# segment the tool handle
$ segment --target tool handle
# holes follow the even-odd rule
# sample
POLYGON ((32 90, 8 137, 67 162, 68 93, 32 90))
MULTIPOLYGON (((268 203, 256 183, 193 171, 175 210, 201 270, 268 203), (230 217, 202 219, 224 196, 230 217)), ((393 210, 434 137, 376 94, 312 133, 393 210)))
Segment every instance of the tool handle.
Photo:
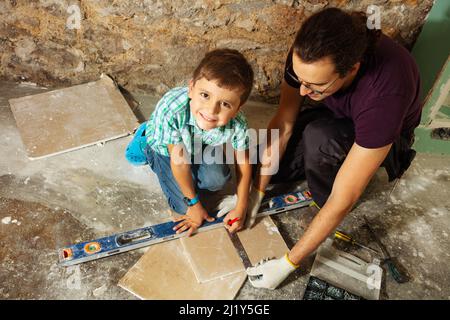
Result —
POLYGON ((397 283, 404 283, 409 281, 410 280, 408 275, 403 272, 391 258, 387 258, 384 262, 388 267, 392 276, 397 283))
POLYGON ((335 237, 339 239, 347 242, 351 242, 352 244, 353 240, 350 236, 349 236, 339 231, 335 231, 335 237))

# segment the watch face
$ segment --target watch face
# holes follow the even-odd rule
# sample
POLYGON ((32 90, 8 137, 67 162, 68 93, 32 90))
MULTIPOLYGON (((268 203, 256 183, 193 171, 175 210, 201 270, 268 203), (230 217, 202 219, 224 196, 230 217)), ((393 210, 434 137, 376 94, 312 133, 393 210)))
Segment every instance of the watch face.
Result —
POLYGON ((189 197, 184 197, 183 200, 187 206, 192 206, 198 202, 198 200, 197 196, 192 199, 187 198, 189 197))
POLYGON ((189 198, 185 197, 184 196, 183 200, 187 206, 190 206, 191 205, 190 200, 189 198))

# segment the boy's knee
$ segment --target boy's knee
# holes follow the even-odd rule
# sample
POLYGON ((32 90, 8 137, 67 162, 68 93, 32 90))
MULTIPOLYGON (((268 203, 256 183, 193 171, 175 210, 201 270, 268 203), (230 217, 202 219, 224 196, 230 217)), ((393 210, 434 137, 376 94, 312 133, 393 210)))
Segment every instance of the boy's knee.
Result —
POLYGON ((181 215, 182 215, 186 214, 187 210, 187 206, 182 199, 178 199, 170 198, 168 199, 168 203, 171 209, 177 213, 181 215))
POLYGON ((221 165, 214 168, 209 168, 208 173, 202 178, 204 179, 199 179, 198 188, 213 191, 217 191, 222 189, 231 178, 231 174, 228 166, 221 165))

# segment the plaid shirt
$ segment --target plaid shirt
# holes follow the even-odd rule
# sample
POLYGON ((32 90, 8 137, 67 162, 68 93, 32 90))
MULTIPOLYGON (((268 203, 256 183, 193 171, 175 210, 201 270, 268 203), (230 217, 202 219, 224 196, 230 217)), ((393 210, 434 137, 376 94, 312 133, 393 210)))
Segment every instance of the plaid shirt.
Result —
POLYGON ((189 153, 193 154, 194 145, 194 141, 200 141, 204 144, 214 146, 220 145, 230 141, 232 146, 236 150, 245 150, 249 148, 249 139, 247 133, 248 125, 245 116, 240 112, 224 126, 215 128, 210 130, 203 130, 197 125, 194 117, 190 110, 190 101, 187 87, 179 87, 168 91, 161 99, 158 103, 147 124, 146 131, 146 141, 155 152, 165 156, 169 156, 167 145, 183 143, 189 153))

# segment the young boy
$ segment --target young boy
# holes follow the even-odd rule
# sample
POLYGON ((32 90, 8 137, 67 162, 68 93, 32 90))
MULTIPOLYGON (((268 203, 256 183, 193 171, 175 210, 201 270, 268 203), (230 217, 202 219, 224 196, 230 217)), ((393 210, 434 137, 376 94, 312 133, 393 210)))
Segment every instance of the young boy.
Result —
MULTIPOLYGON (((235 208, 228 213, 224 219, 225 226, 231 233, 241 229, 245 221, 251 176, 251 167, 248 154, 249 143, 247 133, 247 121, 239 109, 246 101, 252 89, 254 75, 251 67, 242 54, 235 50, 227 49, 217 49, 206 54, 194 72, 188 87, 175 88, 166 93, 158 103, 148 122, 140 127, 136 133, 134 140, 145 135, 144 143, 140 147, 144 152, 146 161, 158 177, 162 189, 172 210, 183 215, 174 221, 179 222, 174 228, 178 233, 188 230, 188 237, 205 221, 214 221, 213 217, 209 216, 198 197, 198 189, 213 191, 220 190, 230 178, 230 170, 227 164, 219 163, 206 164, 203 158, 202 164, 194 161, 195 142, 201 141, 202 149, 206 146, 220 146, 229 141, 234 149, 235 159, 245 159, 236 164, 237 182, 237 203, 235 208)), ((216 147, 213 152, 219 152, 216 147)))

